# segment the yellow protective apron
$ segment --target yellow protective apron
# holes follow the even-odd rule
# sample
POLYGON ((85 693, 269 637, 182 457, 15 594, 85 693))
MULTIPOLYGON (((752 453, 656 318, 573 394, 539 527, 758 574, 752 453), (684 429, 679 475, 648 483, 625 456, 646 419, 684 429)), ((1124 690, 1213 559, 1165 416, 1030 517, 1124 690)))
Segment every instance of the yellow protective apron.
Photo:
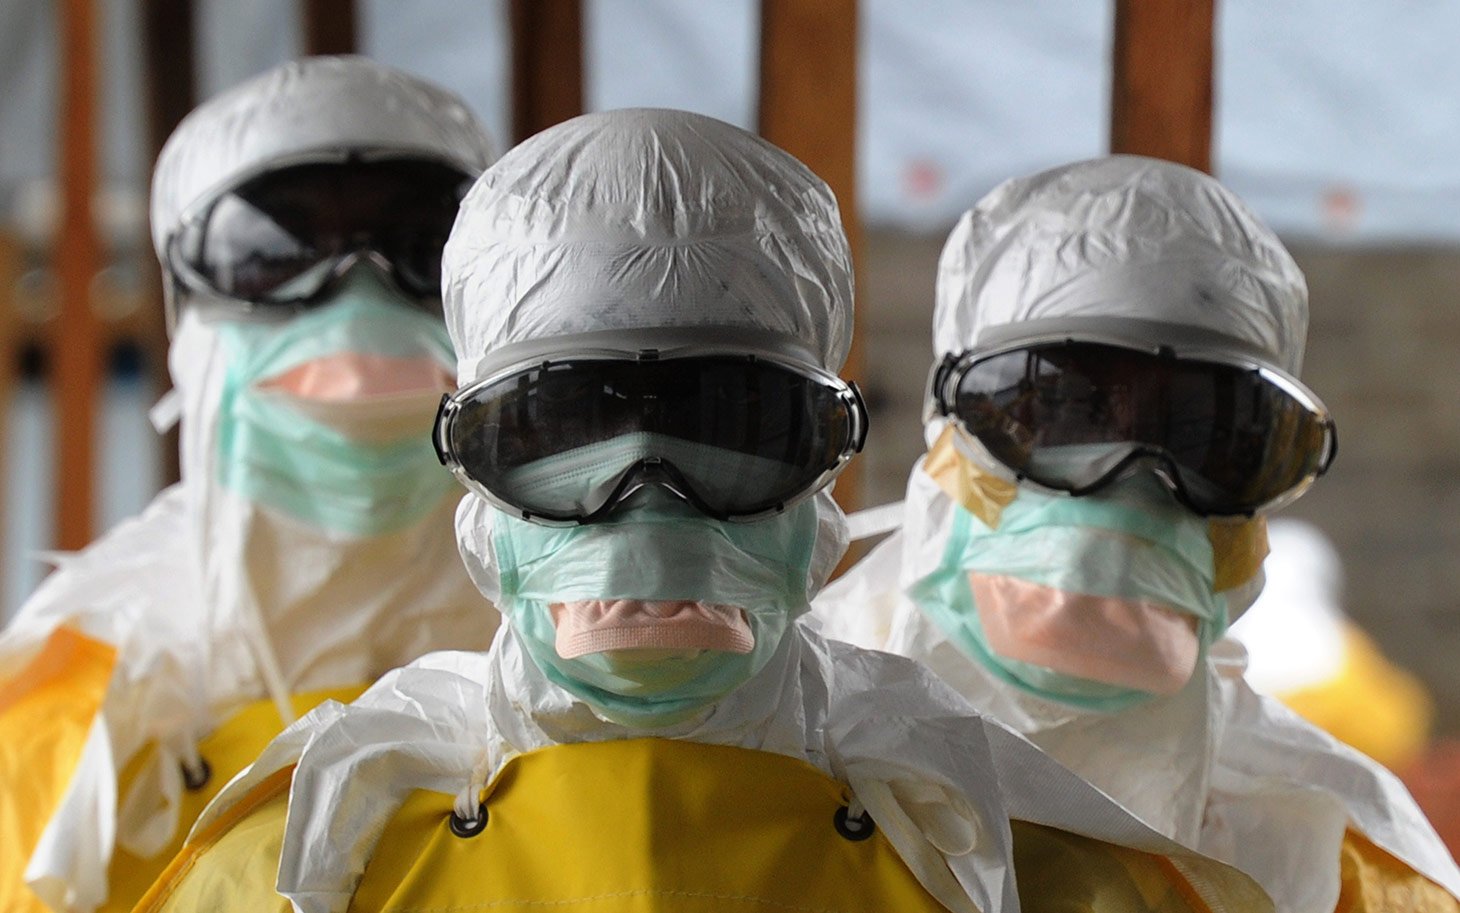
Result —
POLYGON ((7 913, 44 913, 47 909, 24 883, 24 870, 50 818, 66 792, 94 720, 104 700, 116 658, 115 649, 64 625, 53 632, 33 660, 13 678, 0 683, 0 911, 7 913))
MULTIPOLYGON (((116 658, 114 648, 64 625, 52 634, 41 651, 19 675, 0 685, 0 910, 4 913, 46 913, 47 909, 24 883, 23 872, 45 827, 66 792, 88 734, 105 698, 116 658)), ((239 710, 199 744, 199 751, 211 774, 201 786, 183 793, 178 824, 172 844, 148 860, 139 858, 117 847, 109 871, 109 898, 100 911, 128 911, 178 851, 193 821, 216 792, 253 759, 283 727, 271 701, 258 701, 239 710)), ((291 701, 300 715, 326 699, 354 700, 364 685, 297 695, 291 701)), ((119 795, 124 797, 153 752, 150 746, 130 761, 119 779, 119 795)))
MULTIPOLYGON (((836 913, 941 911, 878 829, 843 836, 836 819, 846 808, 846 788, 803 761, 761 751, 658 739, 553 746, 512 759, 484 792, 485 825, 475 834, 452 816, 452 796, 417 790, 397 811, 379 841, 349 907, 354 913, 444 911, 558 911, 562 913, 707 913, 713 911, 836 913)), ((259 786, 180 855, 136 910, 287 913, 291 906, 273 892, 291 772, 286 769, 259 786)), ((1207 913, 1174 870, 1162 859, 1035 825, 1015 824, 1021 895, 1030 911, 1207 913)))
MULTIPOLYGON (((98 910, 102 913, 125 913, 131 909, 180 850, 193 823, 220 789, 253 760, 283 728, 277 709, 272 700, 260 700, 246 705, 199 743, 198 750, 209 771, 208 779, 196 788, 188 788, 181 798, 177 828, 168 846, 154 856, 143 859, 118 846, 108 870, 108 901, 98 910)), ((308 692, 290 696, 294 714, 301 717, 323 701, 333 699, 347 704, 365 690, 365 684, 308 692)), ((140 753, 123 771, 119 783, 119 796, 126 796, 133 781, 151 755, 151 748, 140 753)))
POLYGON ((1457 913, 1460 909, 1460 902, 1441 887, 1414 871, 1402 862, 1354 831, 1349 831, 1345 836, 1341 858, 1341 892, 1335 913, 1457 913))

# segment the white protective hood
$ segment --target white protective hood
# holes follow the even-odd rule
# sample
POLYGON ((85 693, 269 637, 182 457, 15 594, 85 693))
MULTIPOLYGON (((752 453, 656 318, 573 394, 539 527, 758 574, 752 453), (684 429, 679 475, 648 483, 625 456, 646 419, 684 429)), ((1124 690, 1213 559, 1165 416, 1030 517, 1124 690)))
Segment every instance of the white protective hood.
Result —
MULTIPOLYGON (((495 623, 495 612, 483 602, 455 563, 451 519, 454 498, 448 496, 426 519, 384 536, 353 538, 327 534, 257 505, 218 485, 219 413, 228 359, 215 326, 184 306, 170 349, 169 366, 181 404, 183 485, 193 522, 203 601, 214 643, 249 653, 273 695, 361 681, 436 648, 485 646, 495 623)), ((153 179, 153 238, 161 258, 166 239, 185 210, 272 162, 319 149, 358 148, 398 151, 437 157, 476 174, 492 160, 491 142, 463 102, 447 91, 362 57, 321 57, 287 63, 212 100, 185 118, 163 149, 153 179)))
MULTIPOLYGON (((169 361, 182 422, 182 483, 159 495, 143 516, 119 525, 79 554, 67 557, 0 636, 0 679, 20 668, 58 626, 67 624, 118 648, 117 670, 75 777, 30 864, 26 878, 57 910, 88 911, 105 900, 107 867, 115 842, 144 857, 153 854, 176 833, 181 761, 194 758, 196 743, 243 703, 271 696, 280 704, 289 693, 362 684, 433 649, 486 647, 497 624, 497 613, 472 586, 456 555, 453 530, 454 494, 414 526, 374 539, 335 539, 264 511, 214 482, 224 355, 215 329, 185 312, 171 342, 169 361), (138 789, 160 789, 162 796, 117 796, 117 774, 149 741, 158 744, 151 769, 137 776, 138 789)), ((322 148, 398 149, 441 158, 476 174, 490 162, 493 149, 483 130, 459 98, 434 86, 362 58, 312 58, 283 65, 211 100, 187 116, 163 149, 153 180, 152 230, 159 256, 185 208, 280 157, 322 148)))
POLYGON ((311 57, 287 63, 216 96, 184 118, 162 149, 153 175, 150 218, 153 247, 161 259, 167 241, 187 209, 273 161, 315 151, 351 148, 400 151, 438 158, 475 174, 493 161, 493 145, 481 124, 459 97, 438 86, 362 57, 311 57))
MULTIPOLYGON (((680 111, 641 109, 582 116, 522 142, 485 173, 465 198, 443 256, 444 300, 461 385, 479 379, 484 360, 510 346, 603 331, 701 330, 708 343, 727 330, 757 334, 778 351, 797 350, 815 367, 839 371, 850 347, 852 327, 852 271, 848 245, 835 198, 826 184, 794 158, 755 135, 711 118, 680 111)), ((459 512, 458 537, 467 565, 482 592, 492 600, 501 595, 491 551, 490 514, 468 500, 459 512)), ((816 496, 820 524, 808 594, 819 589, 847 547, 844 519, 827 491, 816 496)))
MULTIPOLYGON (((990 736, 968 706, 914 663, 827 643, 800 625, 791 626, 768 666, 696 718, 668 728, 642 731, 606 721, 538 670, 508 618, 488 655, 435 655, 389 677, 351 707, 324 706, 289 730, 209 809, 201 828, 271 772, 297 760, 278 888, 307 913, 343 910, 385 824, 413 788, 455 793, 464 814, 474 808, 479 789, 513 754, 562 743, 653 735, 754 748, 801 758, 848 783, 923 884, 952 910, 991 912, 1018 909, 1010 870, 1007 813, 997 781, 1006 771, 1033 771, 1034 785, 1017 796, 1039 795, 1042 783, 1071 798, 1059 806, 1101 834, 1129 826, 1159 852, 1181 852, 1003 729, 990 736), (988 748, 993 737, 1014 741, 996 758, 988 748)), ((790 340, 815 364, 835 371, 847 353, 851 330, 851 267, 835 202, 826 185, 784 152, 733 126, 681 111, 630 110, 579 117, 524 142, 483 175, 466 199, 445 253, 446 308, 463 383, 472 382, 501 347, 597 331, 701 330, 710 342, 724 329, 759 332, 766 341, 790 340)), ((499 575, 490 546, 493 511, 470 494, 457 515, 462 555, 485 595, 498 595, 499 575)), ((845 548, 845 520, 824 492, 817 503, 823 521, 808 599, 845 548)), ((1249 882, 1230 886, 1219 872, 1200 882, 1251 895, 1249 882)))
POLYGON ((1296 376, 1301 366, 1307 321, 1307 292, 1304 277, 1278 239, 1235 196, 1210 177, 1181 165, 1135 156, 1114 156, 1062 167, 1000 185, 960 219, 947 240, 939 261, 933 335, 935 358, 1057 331, 1077 339, 1090 334, 1086 319, 1102 320, 1106 332, 1138 345, 1205 343, 1296 376))
POLYGON ((852 281, 849 249, 832 192, 811 171, 764 140, 714 119, 682 112, 645 109, 584 116, 523 142, 493 167, 468 194, 445 251, 445 296, 449 329, 459 357, 459 382, 472 381, 483 356, 506 345, 592 331, 684 328, 761 330, 810 348, 818 366, 836 372, 846 359, 852 332, 852 281), (646 174, 622 168, 622 161, 642 162, 646 174))
MULTIPOLYGON (((1338 896, 1340 842, 1350 825, 1451 892, 1460 891, 1460 873, 1396 777, 1248 688, 1240 676, 1246 658, 1232 641, 1218 642, 1184 691, 1113 714, 1096 714, 1046 702, 1009 687, 964 653, 904 593, 939 563, 951 534, 953 502, 923 470, 921 459, 911 471, 899 529, 817 598, 812 608, 826 635, 919 659, 989 716, 1012 726, 1171 838, 1236 866, 1260 881, 1283 913, 1331 913, 1338 896)), ((933 358, 1055 334, 1149 345, 1203 348, 1297 375, 1306 334, 1307 298, 1304 278, 1277 238, 1215 180, 1190 168, 1135 156, 1113 156, 1005 182, 959 220, 939 260, 933 358)), ((929 414, 925 435, 930 446, 945 430, 946 419, 929 414)))

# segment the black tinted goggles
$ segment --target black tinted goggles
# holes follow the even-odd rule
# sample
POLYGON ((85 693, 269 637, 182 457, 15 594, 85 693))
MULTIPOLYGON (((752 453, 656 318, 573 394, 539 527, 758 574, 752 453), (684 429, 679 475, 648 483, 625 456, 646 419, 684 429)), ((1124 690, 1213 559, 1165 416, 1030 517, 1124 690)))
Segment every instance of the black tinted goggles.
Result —
POLYGON ((867 430, 866 409, 855 386, 829 373, 757 356, 715 354, 680 357, 573 357, 535 362, 485 379, 443 398, 433 436, 440 459, 471 489, 505 510, 541 523, 585 523, 604 518, 625 499, 646 485, 660 486, 715 520, 751 520, 778 512, 823 488, 863 446, 867 430))
POLYGON ((984 354, 949 355, 934 373, 931 392, 939 413, 955 418, 993 458, 1020 477, 1045 487, 1078 495, 1092 492, 1125 475, 1138 461, 1151 461, 1179 499, 1201 515, 1249 515, 1290 502, 1330 466, 1336 452, 1336 427, 1326 408, 1299 382, 1266 367, 1176 356, 1099 343, 1064 341, 984 354))
POLYGON ((362 259, 372 260, 408 298, 420 301, 424 308, 440 313, 441 254, 462 198, 473 179, 459 168, 439 161, 417 158, 351 158, 328 161, 307 161, 261 172, 186 214, 165 248, 170 271, 187 290, 242 303, 252 313, 293 312, 318 301, 351 266, 362 259))

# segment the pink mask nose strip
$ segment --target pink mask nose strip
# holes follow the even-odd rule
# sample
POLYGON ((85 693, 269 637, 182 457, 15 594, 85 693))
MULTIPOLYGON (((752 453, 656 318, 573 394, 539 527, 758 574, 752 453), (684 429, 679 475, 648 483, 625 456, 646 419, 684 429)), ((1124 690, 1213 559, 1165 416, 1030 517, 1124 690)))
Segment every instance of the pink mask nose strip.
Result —
POLYGON ((1200 651, 1195 619, 1150 601, 1095 596, 1069 592, 1008 576, 970 572, 969 577, 978 614, 990 647, 1003 656, 1095 682, 1138 689, 1151 694, 1168 695, 1179 692, 1192 675, 1200 651))
POLYGON ((555 626, 555 650, 562 658, 569 659, 600 652, 643 649, 708 650, 742 654, 752 652, 754 637, 744 613, 740 608, 686 601, 582 600, 549 605, 549 610, 555 626))
POLYGON ((259 389, 281 391, 301 399, 334 402, 381 396, 432 391, 447 392, 454 388, 454 378, 433 358, 426 356, 406 358, 349 352, 341 352, 308 361, 258 384, 259 389))

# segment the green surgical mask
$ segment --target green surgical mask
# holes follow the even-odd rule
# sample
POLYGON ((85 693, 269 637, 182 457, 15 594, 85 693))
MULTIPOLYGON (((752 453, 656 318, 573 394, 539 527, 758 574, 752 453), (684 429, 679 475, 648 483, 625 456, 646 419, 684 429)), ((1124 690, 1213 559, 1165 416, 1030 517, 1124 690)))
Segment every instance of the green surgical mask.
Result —
POLYGON ((688 719, 756 675, 773 656, 792 620, 807 609, 806 592, 818 523, 814 501, 809 500, 777 516, 752 523, 716 522, 665 496, 625 510, 606 522, 570 527, 547 527, 497 513, 492 543, 501 578, 501 606, 517 628, 531 656, 547 677, 614 722, 637 727, 667 726, 688 719), (549 604, 602 599, 699 602, 738 607, 745 612, 755 641, 747 654, 709 651, 638 660, 601 652, 567 660, 558 655, 549 604))
MULTIPOLYGON (((951 535, 939 566, 909 589, 910 596, 954 644, 1009 685, 1028 694, 1086 710, 1114 712, 1151 698, 1153 692, 1075 675, 1046 665, 1000 654, 985 627, 969 573, 1034 585, 1050 603, 1037 610, 1057 613, 1065 596, 1157 605, 1194 620, 1198 660, 1227 626, 1226 601, 1213 591, 1213 551, 1206 521, 1181 508, 1155 479, 1136 475, 1096 495, 1074 498, 1023 490, 1002 512, 996 529, 955 505, 951 535)), ((1059 643, 1039 645, 1057 651, 1059 643)), ((1113 665, 1123 658, 1109 657, 1113 665)))
POLYGON ((302 404, 258 386, 314 359, 344 353, 402 358, 432 357, 445 366, 452 364, 451 345, 442 321, 406 307, 376 280, 347 281, 337 300, 281 324, 233 322, 219 324, 218 332, 227 361, 219 419, 219 485, 248 499, 319 529, 355 537, 383 535, 403 528, 427 514, 455 487, 453 478, 438 465, 428 438, 438 392, 430 390, 373 400, 302 404))

